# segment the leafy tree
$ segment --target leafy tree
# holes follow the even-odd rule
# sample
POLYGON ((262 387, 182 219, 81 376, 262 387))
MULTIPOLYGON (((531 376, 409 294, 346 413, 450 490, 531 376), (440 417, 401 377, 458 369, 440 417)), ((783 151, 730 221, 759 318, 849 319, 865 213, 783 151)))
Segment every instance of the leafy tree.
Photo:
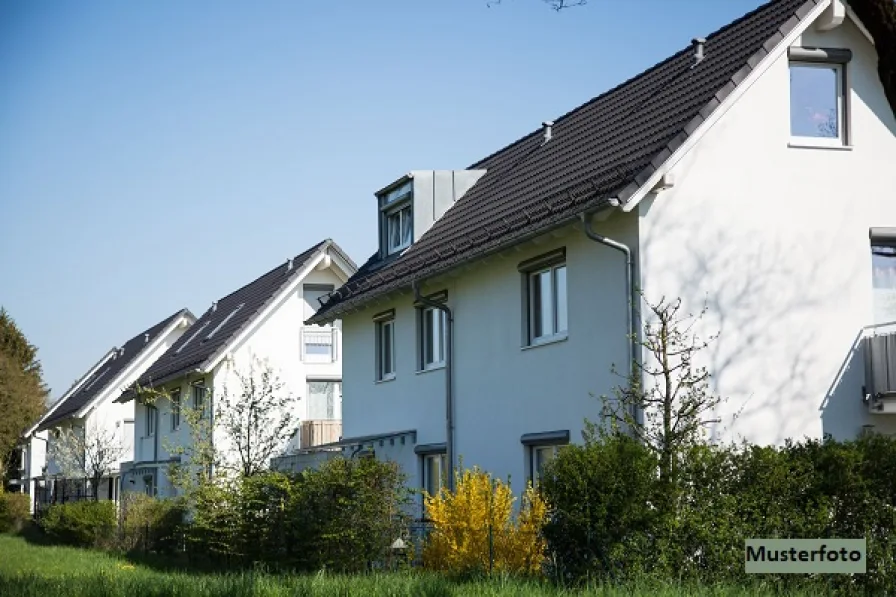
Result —
POLYGON ((37 357, 37 348, 29 342, 5 309, 0 308, 0 414, 0 479, 5 483, 10 457, 21 437, 28 427, 38 420, 45 410, 48 391, 43 381, 41 364, 37 357))

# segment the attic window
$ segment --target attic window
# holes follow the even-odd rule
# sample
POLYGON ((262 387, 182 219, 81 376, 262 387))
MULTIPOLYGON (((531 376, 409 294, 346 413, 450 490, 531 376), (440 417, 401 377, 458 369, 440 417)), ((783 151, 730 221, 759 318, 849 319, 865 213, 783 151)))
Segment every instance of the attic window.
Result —
POLYGON ((849 50, 830 48, 803 48, 793 47, 789 49, 790 65, 790 137, 798 144, 829 146, 848 146, 848 93, 846 68, 852 54, 849 50))
POLYGON ((193 333, 175 352, 175 354, 179 354, 187 346, 207 327, 209 322, 205 322, 202 326, 193 333))
POLYGON ((381 244, 385 255, 396 253, 410 246, 413 240, 413 182, 409 180, 380 196, 381 216, 381 244))
POLYGON ((225 324, 229 322, 232 317, 243 308, 244 304, 245 303, 241 303, 218 324, 206 337, 205 340, 210 340, 225 324))

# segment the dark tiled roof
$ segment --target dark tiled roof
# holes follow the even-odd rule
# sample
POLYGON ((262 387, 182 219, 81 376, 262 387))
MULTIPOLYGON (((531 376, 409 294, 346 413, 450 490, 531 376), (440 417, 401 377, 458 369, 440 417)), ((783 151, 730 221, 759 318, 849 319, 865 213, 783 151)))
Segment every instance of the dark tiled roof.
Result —
POLYGON ((541 128, 469 167, 488 170, 477 183, 401 256, 383 260, 374 254, 310 321, 320 322, 381 295, 493 251, 568 221, 582 213, 599 207, 612 196, 625 201, 643 184, 775 46, 816 6, 816 0, 774 0, 706 37, 705 58, 695 66, 691 46, 559 118, 553 123, 551 140, 544 143, 541 128))
POLYGON ((329 239, 316 244, 293 259, 291 268, 284 262, 247 285, 218 300, 214 308, 210 307, 177 342, 144 373, 137 383, 144 387, 160 384, 192 369, 198 368, 227 344, 247 325, 252 321, 255 315, 277 295, 279 291, 301 271, 306 264, 320 252, 330 247, 340 251, 333 241, 329 239))
POLYGON ((110 356, 106 358, 105 362, 94 371, 90 378, 85 380, 80 389, 69 396, 39 424, 39 428, 46 428, 70 417, 109 387, 110 383, 138 357, 148 344, 152 343, 163 331, 177 319, 185 315, 193 317, 188 310, 182 309, 146 330, 138 334, 129 340, 119 349, 113 349, 110 356))

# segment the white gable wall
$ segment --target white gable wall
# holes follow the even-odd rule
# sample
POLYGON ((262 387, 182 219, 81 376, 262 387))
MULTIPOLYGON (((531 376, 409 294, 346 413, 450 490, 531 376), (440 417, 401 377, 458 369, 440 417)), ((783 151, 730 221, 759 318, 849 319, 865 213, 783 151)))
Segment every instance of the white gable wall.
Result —
POLYGON ((862 327, 873 323, 869 227, 896 226, 896 202, 891 183, 896 145, 896 124, 878 78, 874 48, 850 21, 830 32, 807 31, 795 45, 852 49, 853 58, 847 67, 851 88, 852 150, 789 148, 789 72, 786 54, 775 62, 674 169, 676 186, 639 205, 642 229, 641 276, 648 298, 682 296, 686 310, 698 311, 707 299, 709 311, 701 330, 704 336, 720 331, 720 338, 704 355, 716 391, 729 398, 715 436, 728 439, 742 437, 761 443, 781 443, 787 438, 818 437, 827 432, 838 438, 854 437, 867 423, 884 432, 896 432, 896 416, 868 415, 861 402, 864 377, 862 353, 852 349, 862 327))

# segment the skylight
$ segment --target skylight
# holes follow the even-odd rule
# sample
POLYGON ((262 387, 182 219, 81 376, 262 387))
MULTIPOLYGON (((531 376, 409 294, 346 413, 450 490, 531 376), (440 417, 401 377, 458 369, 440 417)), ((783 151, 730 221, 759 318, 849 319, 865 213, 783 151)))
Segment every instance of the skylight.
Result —
POLYGON ((244 304, 245 303, 241 303, 218 324, 206 337, 205 340, 209 340, 239 311, 243 308, 244 304))
POLYGON ((206 322, 188 338, 186 342, 179 347, 175 352, 175 354, 178 354, 188 345, 208 326, 209 322, 206 322))

